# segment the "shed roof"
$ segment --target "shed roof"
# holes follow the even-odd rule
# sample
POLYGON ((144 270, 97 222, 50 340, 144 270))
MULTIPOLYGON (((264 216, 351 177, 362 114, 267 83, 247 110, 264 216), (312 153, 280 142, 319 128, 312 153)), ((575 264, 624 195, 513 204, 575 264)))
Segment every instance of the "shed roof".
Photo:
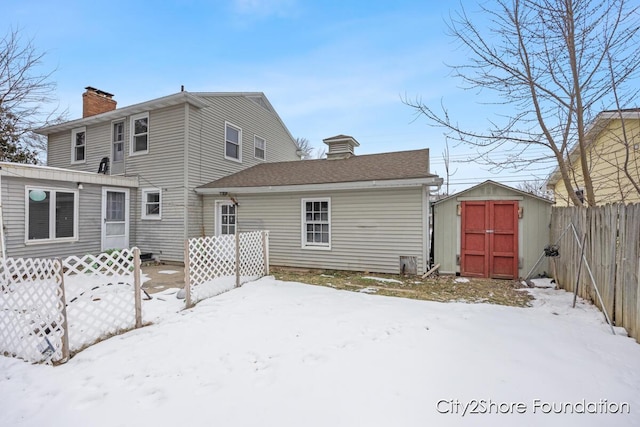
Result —
POLYGON ((461 197, 481 187, 491 185, 496 186, 515 193, 523 197, 528 197, 536 199, 552 204, 554 203, 553 201, 512 187, 491 180, 487 180, 483 182, 460 192, 451 195, 434 202, 434 204, 440 204, 449 200, 461 197))
POLYGON ((429 173, 429 149, 354 156, 344 159, 330 160, 326 159, 263 163, 257 165, 239 172, 198 187, 199 192, 204 193, 208 189, 226 189, 231 188, 299 186, 319 184, 331 184, 370 181, 410 180, 421 179, 434 185, 439 185, 441 180, 437 175, 429 173))

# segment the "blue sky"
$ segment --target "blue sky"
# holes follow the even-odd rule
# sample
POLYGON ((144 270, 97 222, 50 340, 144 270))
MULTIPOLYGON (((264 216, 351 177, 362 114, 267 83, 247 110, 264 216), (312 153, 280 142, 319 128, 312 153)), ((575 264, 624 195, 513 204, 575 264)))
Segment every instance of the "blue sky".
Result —
MULTIPOLYGON (((430 148, 432 172, 445 175, 442 157, 445 141, 442 130, 430 126, 401 101, 401 97, 420 98, 429 105, 438 106, 442 100, 467 125, 483 131, 491 117, 486 105, 479 104, 478 95, 460 89, 444 63, 455 63, 461 53, 446 32, 445 18, 459 3, 403 0, 384 1, 228 0, 224 1, 180 0, 158 2, 127 0, 62 1, 38 0, 5 1, 0 28, 2 34, 15 27, 39 49, 46 52, 43 69, 57 69, 51 78, 57 82, 57 95, 61 108, 68 109, 70 120, 81 117, 81 96, 85 86, 93 86, 114 94, 120 107, 178 92, 183 84, 188 91, 260 91, 265 93, 294 137, 306 137, 317 148, 325 147, 321 139, 340 134, 353 135, 360 143, 357 154, 430 148)), ((451 190, 458 191, 489 178, 515 186, 521 181, 545 177, 547 172, 490 174, 482 165, 465 162, 471 152, 470 148, 450 146, 452 172, 451 190)))

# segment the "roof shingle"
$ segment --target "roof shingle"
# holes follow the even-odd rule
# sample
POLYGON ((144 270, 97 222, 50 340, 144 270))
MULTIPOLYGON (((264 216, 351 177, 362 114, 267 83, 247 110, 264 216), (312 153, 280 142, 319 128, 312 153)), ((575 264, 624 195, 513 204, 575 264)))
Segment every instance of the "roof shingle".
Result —
POLYGON ((354 156, 346 159, 329 160, 325 159, 297 161, 262 163, 204 185, 198 188, 217 188, 282 186, 370 181, 394 180, 424 178, 434 178, 438 176, 429 173, 429 149, 354 156))

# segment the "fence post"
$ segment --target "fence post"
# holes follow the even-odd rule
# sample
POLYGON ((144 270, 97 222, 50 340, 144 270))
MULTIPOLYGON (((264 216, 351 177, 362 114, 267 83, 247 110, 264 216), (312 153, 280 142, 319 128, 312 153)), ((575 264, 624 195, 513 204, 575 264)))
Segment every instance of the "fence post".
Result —
POLYGON ((140 250, 136 247, 133 248, 134 264, 134 281, 135 303, 135 327, 138 328, 142 327, 142 320, 141 297, 141 283, 140 277, 141 273, 140 250))
POLYGON ((636 290, 636 327, 634 328, 635 338, 638 343, 640 343, 640 256, 638 259, 638 266, 636 278, 637 285, 636 290))
POLYGON ((64 281, 64 269, 63 264, 60 258, 56 258, 54 264, 56 267, 57 273, 59 276, 59 282, 60 284, 62 305, 61 312, 63 320, 61 326, 63 334, 62 339, 62 359, 59 363, 65 363, 69 360, 70 356, 69 345, 69 336, 68 323, 66 307, 66 299, 64 281))
POLYGON ((184 271, 185 293, 185 298, 186 308, 191 308, 193 305, 191 299, 190 271, 190 261, 189 244, 189 240, 185 238, 184 249, 184 271))
POLYGON ((236 223, 235 242, 235 271, 236 279, 235 288, 240 287, 240 238, 237 226, 237 224, 236 223))
POLYGON ((264 271, 264 275, 267 276, 269 275, 269 231, 263 229, 262 233, 263 253, 264 271))

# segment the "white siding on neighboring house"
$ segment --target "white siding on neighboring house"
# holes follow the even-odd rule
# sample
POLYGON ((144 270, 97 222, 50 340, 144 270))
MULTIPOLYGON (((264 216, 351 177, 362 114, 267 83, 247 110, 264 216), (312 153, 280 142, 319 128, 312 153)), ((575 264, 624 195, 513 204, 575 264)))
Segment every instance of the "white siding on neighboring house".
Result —
MULTIPOLYGON (((418 272, 422 272, 424 246, 427 238, 424 222, 422 196, 423 188, 407 188, 346 191, 236 195, 238 203, 238 222, 240 231, 260 230, 265 229, 270 231, 270 261, 272 265, 328 269, 365 271, 389 273, 400 273, 399 256, 416 256, 418 272), (302 199, 314 199, 329 198, 331 202, 331 250, 301 249, 302 199)), ((206 235, 215 234, 215 201, 224 198, 205 196, 204 216, 206 235)))

